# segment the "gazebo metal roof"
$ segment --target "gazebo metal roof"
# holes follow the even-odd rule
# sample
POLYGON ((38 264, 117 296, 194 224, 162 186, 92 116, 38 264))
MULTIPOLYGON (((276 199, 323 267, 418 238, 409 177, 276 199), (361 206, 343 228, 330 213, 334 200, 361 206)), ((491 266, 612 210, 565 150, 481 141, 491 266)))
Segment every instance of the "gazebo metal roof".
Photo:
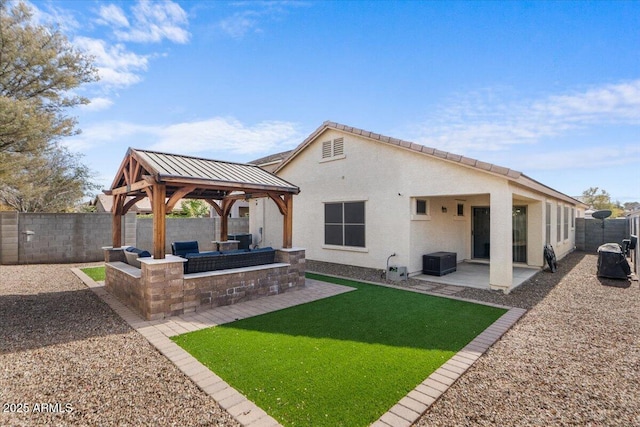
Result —
POLYGON ((154 217, 154 258, 164 258, 165 234, 165 216, 181 198, 202 199, 209 203, 221 217, 221 233, 220 240, 226 240, 228 214, 235 200, 241 199, 267 197, 274 201, 283 215, 285 226, 283 240, 284 248, 291 247, 292 233, 292 196, 301 192, 298 187, 254 165, 237 163, 173 154, 129 148, 109 190, 104 190, 105 194, 114 196, 113 215, 113 247, 121 246, 121 217, 138 201, 146 197, 150 198, 154 217))

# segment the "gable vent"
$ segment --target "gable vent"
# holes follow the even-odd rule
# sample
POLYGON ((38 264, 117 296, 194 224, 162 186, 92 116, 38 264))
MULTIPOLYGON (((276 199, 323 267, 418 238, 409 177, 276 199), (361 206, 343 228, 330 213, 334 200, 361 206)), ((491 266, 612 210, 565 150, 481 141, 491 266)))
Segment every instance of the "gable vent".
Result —
POLYGON ((333 155, 336 156, 343 155, 344 153, 344 142, 343 138, 338 138, 333 141, 334 148, 333 146, 333 155))
POLYGON ((330 158, 332 155, 332 142, 330 141, 326 141, 322 143, 322 158, 330 158))

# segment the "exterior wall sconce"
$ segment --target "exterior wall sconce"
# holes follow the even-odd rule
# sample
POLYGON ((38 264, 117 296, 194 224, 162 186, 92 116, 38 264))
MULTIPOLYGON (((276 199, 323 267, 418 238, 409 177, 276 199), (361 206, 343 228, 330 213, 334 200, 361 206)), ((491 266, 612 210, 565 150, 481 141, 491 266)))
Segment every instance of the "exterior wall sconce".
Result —
POLYGON ((442 206, 441 209, 442 213, 447 213, 447 208, 446 206, 442 206))
POLYGON ((28 230, 23 232, 26 236, 26 240, 27 242, 31 242, 33 239, 34 234, 35 236, 35 232, 30 230, 28 230))

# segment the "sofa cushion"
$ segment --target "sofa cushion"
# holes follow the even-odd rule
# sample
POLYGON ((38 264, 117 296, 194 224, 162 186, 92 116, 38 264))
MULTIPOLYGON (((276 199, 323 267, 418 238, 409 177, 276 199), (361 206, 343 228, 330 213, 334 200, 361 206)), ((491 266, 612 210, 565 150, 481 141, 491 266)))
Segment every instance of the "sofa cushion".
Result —
POLYGON ((183 257, 187 254, 194 253, 199 253, 199 247, 197 241, 183 241, 181 242, 173 242, 171 245, 172 250, 172 254, 183 257))
POLYGON ((259 248, 251 249, 251 252, 266 252, 275 250, 271 247, 266 247, 262 248, 259 248))
POLYGON ((218 251, 206 251, 208 252, 190 253, 186 254, 185 253, 184 258, 189 259, 194 258, 211 256, 215 255, 219 255, 222 253, 218 251))
POLYGON ((243 253, 249 252, 249 250, 247 249, 235 249, 231 250, 223 251, 220 253, 227 255, 243 253))

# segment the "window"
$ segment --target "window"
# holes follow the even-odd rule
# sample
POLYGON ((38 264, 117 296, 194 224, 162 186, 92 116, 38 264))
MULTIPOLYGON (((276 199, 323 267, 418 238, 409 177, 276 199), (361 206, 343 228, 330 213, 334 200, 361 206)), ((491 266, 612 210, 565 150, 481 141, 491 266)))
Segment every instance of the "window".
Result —
POLYGON ((322 144, 322 159, 343 158, 344 156, 344 138, 337 138, 329 141, 324 141, 322 144))
POLYGON ((571 228, 574 229, 575 227, 575 208, 571 208, 571 228))
POLYGON ((457 203, 457 210, 456 215, 460 217, 464 216, 464 204, 462 203, 457 203))
POLYGON ((325 244, 329 245, 359 247, 365 247, 365 202, 341 202, 339 203, 325 203, 325 244))
POLYGON ((546 241, 545 239, 546 244, 551 244, 551 205, 550 203, 546 203, 546 241))
POLYGON ((564 238, 566 241, 569 237, 569 207, 564 207, 564 224, 563 222, 564 230, 564 238))
POLYGON ((417 199, 416 202, 416 214, 419 215, 426 215, 428 214, 427 205, 427 201, 423 199, 417 199))
POLYGON ((556 212, 556 238, 557 242, 561 242, 561 226, 562 214, 561 207, 557 205, 556 212))

